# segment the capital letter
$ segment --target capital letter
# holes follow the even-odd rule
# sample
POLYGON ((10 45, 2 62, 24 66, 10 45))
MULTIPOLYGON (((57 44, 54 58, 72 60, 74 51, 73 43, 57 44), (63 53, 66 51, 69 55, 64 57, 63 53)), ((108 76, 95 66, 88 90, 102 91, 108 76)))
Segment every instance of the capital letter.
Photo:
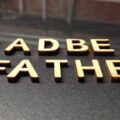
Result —
POLYGON ((110 46, 109 39, 91 39, 91 44, 94 51, 94 54, 97 55, 114 55, 115 50, 114 49, 110 49, 110 46))
POLYGON ((67 50, 68 54, 73 55, 77 55, 75 54, 80 55, 86 55, 84 54, 88 53, 88 47, 89 46, 85 45, 85 40, 79 39, 68 39, 66 40, 67 44, 67 50))
POLYGON ((38 75, 32 65, 29 60, 22 60, 8 75, 7 77, 9 82, 16 82, 19 78, 20 77, 26 75, 26 74, 29 75, 33 82, 38 82, 38 75))
POLYGON ((6 55, 12 54, 12 53, 16 51, 14 50, 23 50, 24 54, 28 55, 29 53, 30 55, 30 49, 29 48, 22 38, 19 38, 17 39, 7 47, 4 51, 6 55))
POLYGON ((10 61, 8 60, 0 60, 0 74, 5 74, 6 72, 6 67, 9 67, 10 65, 10 61))
POLYGON ((120 60, 106 60, 107 69, 108 69, 110 77, 113 82, 120 82, 120 60))
POLYGON ((92 60, 93 66, 82 66, 82 64, 80 60, 75 60, 76 67, 77 71, 77 75, 79 80, 83 80, 85 76, 84 73, 84 71, 88 71, 91 72, 91 71, 95 72, 97 79, 100 80, 104 77, 103 76, 98 60, 92 60))
POLYGON ((53 54, 59 52, 59 42, 57 40, 53 39, 39 39, 39 44, 38 49, 39 55, 42 55, 51 54, 49 53, 53 54))
POLYGON ((67 65, 68 61, 66 60, 46 60, 47 65, 54 65, 54 77, 56 81, 57 82, 61 82, 61 76, 62 78, 61 73, 61 66, 63 65, 67 65))

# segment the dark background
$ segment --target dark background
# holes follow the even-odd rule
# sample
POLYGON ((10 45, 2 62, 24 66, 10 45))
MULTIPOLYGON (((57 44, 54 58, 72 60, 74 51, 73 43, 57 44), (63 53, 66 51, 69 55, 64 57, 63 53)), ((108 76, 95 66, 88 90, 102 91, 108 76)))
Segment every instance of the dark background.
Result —
MULTIPOLYGON (((59 54, 54 56, 39 56, 37 51, 38 41, 38 36, 33 36, 33 38, 26 36, 21 35, 25 39, 31 49, 31 55, 27 56, 23 55, 23 52, 15 52, 13 56, 8 56, 4 55, 4 49, 15 39, 21 36, 19 35, 9 35, 1 35, 0 42, 0 60, 6 59, 11 60, 12 67, 7 69, 8 73, 23 59, 29 59, 38 73, 40 77, 40 83, 32 83, 29 77, 21 77, 17 83, 8 83, 6 75, 1 75, 0 80, 0 119, 5 120, 49 120, 73 120, 73 119, 77 120, 81 119, 88 120, 118 120, 120 119, 119 108, 120 110, 120 83, 112 83, 109 78, 105 66, 105 59, 119 59, 120 54, 119 43, 119 37, 109 37, 112 48, 116 49, 115 56, 94 56, 92 51, 90 51, 90 54, 86 56, 67 56, 66 49, 65 38, 60 39, 56 38, 58 41, 59 39, 61 49, 59 54), (77 79, 74 61, 76 59, 81 59, 84 65, 91 65, 91 59, 98 59, 102 68, 104 76, 103 83, 99 83, 94 75, 86 75, 85 83, 79 83, 77 79), (53 68, 46 67, 45 60, 48 59, 69 59, 69 67, 64 68, 62 69, 63 83, 55 83, 53 75, 53 68)), ((92 36, 93 39, 95 35, 89 36, 91 35, 82 35, 81 33, 81 38, 86 40, 86 41, 89 46, 90 42, 89 40, 92 36)), ((95 37, 100 39, 100 36, 95 37)))
POLYGON ((19 4, 18 0, 2 0, 0 3, 0 60, 11 60, 11 68, 7 68, 8 74, 22 59, 29 59, 39 75, 40 79, 40 83, 32 83, 29 77, 21 77, 17 83, 9 83, 7 79, 7 75, 0 75, 0 120, 120 120, 120 83, 112 83, 108 75, 105 65, 105 59, 119 59, 120 57, 120 3, 110 0, 113 2, 108 2, 97 0, 48 0, 47 4, 47 14, 48 15, 44 16, 44 11, 43 2, 46 0, 25 0, 23 6, 24 7, 23 11, 19 11, 19 4), (101 83, 97 81, 95 75, 86 75, 85 82, 83 83, 78 82, 74 60, 76 59, 80 59, 84 65, 91 65, 91 59, 98 59, 104 75, 104 79, 101 83), (86 44, 90 46, 90 54, 85 56, 67 56, 65 38, 80 38, 86 40, 86 44), (57 39, 60 43, 60 50, 59 54, 52 56, 39 56, 37 51, 38 47, 38 38, 52 38, 57 39), (110 39, 111 47, 116 50, 115 56, 94 56, 92 49, 91 51, 90 39, 110 39), (63 83, 56 83, 54 79, 53 72, 53 68, 48 68, 45 63, 45 59, 67 59, 69 62, 69 66, 62 69, 62 73, 63 83), (25 56, 22 51, 16 52, 10 56, 6 56, 4 53, 4 49, 14 40, 19 37, 23 38, 31 49, 31 56, 25 56), (75 1, 75 3, 71 5, 69 1, 75 1), (71 14, 68 13, 70 8, 71 14))

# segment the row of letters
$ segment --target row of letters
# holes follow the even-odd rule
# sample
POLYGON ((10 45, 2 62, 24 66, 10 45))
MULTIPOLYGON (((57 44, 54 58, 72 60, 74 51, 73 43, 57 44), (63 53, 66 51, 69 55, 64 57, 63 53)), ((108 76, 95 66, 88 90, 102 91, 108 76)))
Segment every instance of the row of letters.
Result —
MULTIPOLYGON (((13 69, 7 76, 9 82, 15 82, 21 77, 25 75, 29 76, 33 82, 39 81, 39 77, 38 74, 32 64, 28 59, 24 59, 26 60, 21 60, 13 69)), ((89 66, 84 66, 81 61, 82 60, 76 59, 75 61, 76 73, 79 81, 82 81, 85 77, 85 72, 93 72, 98 80, 102 80, 104 78, 102 70, 100 66, 100 64, 98 60, 94 59, 89 63, 93 65, 89 66)), ((51 66, 54 68, 54 77, 56 82, 60 82, 62 78, 62 68, 65 67, 65 68, 68 67, 69 63, 69 61, 65 59, 64 60, 60 59, 48 59, 50 60, 46 60, 45 62, 48 67, 51 66)), ((109 74, 110 78, 113 82, 117 82, 120 81, 120 60, 105 60, 105 62, 106 68, 109 74)), ((7 67, 11 67, 11 61, 9 60, 0 60, 0 73, 2 73, 6 74, 7 72, 7 67)), ((45 73, 46 75, 46 72, 45 73)))
MULTIPOLYGON (((92 47, 92 51, 93 51, 95 55, 114 55, 115 51, 114 49, 110 48, 110 46, 109 39, 92 39, 90 40, 91 46, 88 45, 85 40, 79 39, 66 39, 65 43, 66 45, 66 49, 69 56, 69 54, 72 55, 87 55, 85 54, 89 53, 91 47, 92 47)), ((38 47, 38 51, 39 55, 53 55, 57 53, 59 53, 60 48, 60 44, 57 40, 53 39, 39 39, 38 47)), ((17 51, 15 50, 22 50, 26 56, 27 53, 27 55, 31 53, 31 51, 27 44, 26 43, 22 38, 19 38, 14 41, 4 50, 6 55, 9 55, 15 52, 17 51)))

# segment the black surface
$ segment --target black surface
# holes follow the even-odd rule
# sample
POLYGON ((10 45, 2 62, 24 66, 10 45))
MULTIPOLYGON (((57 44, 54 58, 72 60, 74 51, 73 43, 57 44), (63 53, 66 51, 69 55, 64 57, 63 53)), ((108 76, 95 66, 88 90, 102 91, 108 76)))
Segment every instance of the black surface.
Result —
MULTIPOLYGON (((31 39, 25 38, 32 52, 30 56, 26 56, 21 52, 17 52, 11 56, 7 56, 4 54, 4 50, 16 37, 12 37, 9 36, 5 37, 0 37, 0 59, 7 59, 11 60, 12 67, 8 69, 8 73, 23 59, 29 59, 38 73, 40 77, 40 83, 32 83, 29 77, 24 77, 20 79, 18 83, 8 83, 6 75, 0 75, 0 120, 120 120, 120 83, 112 83, 109 78, 106 69, 104 65, 105 64, 104 60, 107 59, 115 59, 113 58, 119 59, 120 55, 120 49, 119 45, 120 43, 119 38, 115 38, 110 37, 111 46, 116 49, 115 56, 94 57, 92 50, 89 55, 85 56, 68 56, 66 50, 65 39, 57 39, 60 43, 61 50, 59 54, 55 56, 39 56, 37 50, 38 46, 38 39, 31 39), (79 83, 76 75, 74 61, 76 59, 81 59, 84 65, 91 65, 91 59, 98 59, 101 65, 104 74, 104 78, 103 83, 97 82, 94 75, 86 76, 86 80, 85 83, 79 83), (45 59, 69 59, 69 67, 62 69, 63 83, 55 83, 53 76, 53 68, 48 68, 45 63, 45 59)), ((81 35, 81 38, 86 40, 88 45, 90 43, 88 39, 96 37, 94 36, 81 35)))

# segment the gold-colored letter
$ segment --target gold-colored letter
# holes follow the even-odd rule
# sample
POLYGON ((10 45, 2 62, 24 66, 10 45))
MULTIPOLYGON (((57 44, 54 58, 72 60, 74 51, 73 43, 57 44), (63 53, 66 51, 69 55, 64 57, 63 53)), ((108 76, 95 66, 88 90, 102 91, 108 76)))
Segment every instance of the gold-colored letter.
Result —
POLYGON ((4 51, 6 55, 12 54, 15 50, 23 50, 24 54, 26 55, 30 54, 30 50, 26 43, 25 42, 22 38, 19 38, 17 39, 7 47, 4 51))
POLYGON ((114 82, 120 82, 120 60, 106 60, 107 69, 108 69, 110 77, 113 83, 114 82))
POLYGON ((75 60, 76 67, 78 79, 81 80, 83 80, 85 76, 84 73, 84 71, 88 71, 91 72, 91 71, 95 72, 96 76, 98 80, 102 80, 103 76, 100 66, 98 60, 92 60, 93 66, 82 66, 82 64, 80 60, 75 60))
POLYGON ((77 55, 75 54, 80 55, 86 55, 84 54, 88 53, 88 47, 89 46, 85 45, 85 40, 79 39, 68 39, 66 40, 67 44, 67 50, 68 54, 73 55, 77 55))
POLYGON ((61 73, 61 66, 63 65, 67 65, 68 61, 66 60, 46 60, 47 65, 51 65, 49 66, 54 65, 54 77, 56 81, 57 82, 61 82, 61 76, 62 78, 61 73))
POLYGON ((115 50, 114 49, 110 49, 110 46, 109 39, 91 39, 91 44, 94 51, 94 54, 97 55, 114 55, 115 50))
POLYGON ((59 42, 57 40, 53 39, 39 39, 39 43, 38 48, 39 55, 45 55, 52 54, 53 56, 54 53, 58 53, 59 51, 59 42))
POLYGON ((0 60, 0 74, 6 74, 6 67, 9 67, 11 63, 9 60, 0 60))
POLYGON ((38 75, 32 65, 29 60, 22 60, 8 75, 7 77, 9 82, 16 82, 21 76, 25 75, 29 75, 33 82, 38 82, 38 75))

